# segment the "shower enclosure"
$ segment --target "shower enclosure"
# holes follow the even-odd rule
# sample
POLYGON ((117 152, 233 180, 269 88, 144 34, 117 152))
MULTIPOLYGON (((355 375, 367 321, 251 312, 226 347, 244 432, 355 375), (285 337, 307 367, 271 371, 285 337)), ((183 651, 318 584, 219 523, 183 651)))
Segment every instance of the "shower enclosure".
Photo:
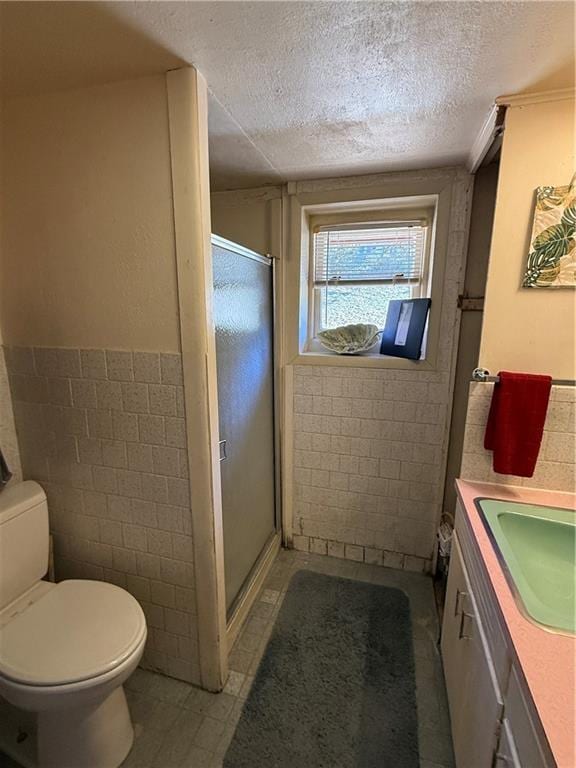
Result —
POLYGON ((218 394, 226 603, 228 618, 232 614, 260 559, 276 532, 277 520, 275 455, 276 451, 275 427, 274 362, 274 281, 272 260, 213 234, 212 239, 213 278, 213 308, 215 327, 218 394))

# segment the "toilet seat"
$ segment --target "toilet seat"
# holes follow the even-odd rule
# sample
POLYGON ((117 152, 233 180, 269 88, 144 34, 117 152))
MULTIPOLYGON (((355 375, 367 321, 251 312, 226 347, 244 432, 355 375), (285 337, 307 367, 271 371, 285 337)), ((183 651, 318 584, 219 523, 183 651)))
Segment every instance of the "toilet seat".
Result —
POLYGON ((108 676, 128 661, 133 654, 141 649, 146 635, 145 617, 137 601, 123 589, 107 583, 85 580, 67 580, 56 585, 37 601, 29 605, 0 629, 0 676, 17 684, 38 687, 52 687, 78 683, 108 676))

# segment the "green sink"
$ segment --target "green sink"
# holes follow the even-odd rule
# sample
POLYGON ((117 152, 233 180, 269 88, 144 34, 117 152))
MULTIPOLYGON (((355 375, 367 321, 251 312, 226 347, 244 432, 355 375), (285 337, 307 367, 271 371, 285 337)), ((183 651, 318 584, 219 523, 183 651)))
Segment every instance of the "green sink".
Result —
POLYGON ((553 631, 576 633, 576 598, 575 593, 576 571, 576 514, 571 510, 484 498, 475 500, 517 602, 527 617, 553 631))

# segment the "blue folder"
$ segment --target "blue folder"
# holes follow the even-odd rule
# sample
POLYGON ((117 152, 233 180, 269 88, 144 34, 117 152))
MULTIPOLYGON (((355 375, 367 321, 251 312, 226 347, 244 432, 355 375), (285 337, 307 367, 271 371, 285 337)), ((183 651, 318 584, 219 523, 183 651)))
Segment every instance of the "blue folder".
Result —
POLYGON ((397 300, 390 301, 381 343, 380 354, 419 360, 421 356, 423 338, 431 302, 429 298, 421 299, 397 300))

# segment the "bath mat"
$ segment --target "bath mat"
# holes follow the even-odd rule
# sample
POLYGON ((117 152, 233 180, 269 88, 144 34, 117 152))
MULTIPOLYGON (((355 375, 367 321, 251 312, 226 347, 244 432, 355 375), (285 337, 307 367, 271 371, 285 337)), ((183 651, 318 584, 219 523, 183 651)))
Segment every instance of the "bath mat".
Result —
POLYGON ((292 579, 224 761, 224 768, 419 768, 417 716, 411 622, 408 597, 400 590, 304 571, 296 572, 292 579))

